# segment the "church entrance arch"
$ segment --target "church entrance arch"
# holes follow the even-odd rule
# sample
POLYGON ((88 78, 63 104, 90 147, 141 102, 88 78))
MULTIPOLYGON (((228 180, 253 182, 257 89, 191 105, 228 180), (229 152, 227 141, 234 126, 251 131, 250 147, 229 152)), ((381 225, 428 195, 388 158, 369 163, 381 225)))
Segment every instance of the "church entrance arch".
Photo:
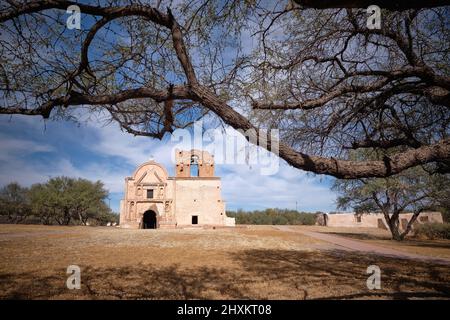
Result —
POLYGON ((155 211, 151 210, 146 210, 143 215, 142 226, 143 229, 156 229, 157 227, 157 216, 155 211))

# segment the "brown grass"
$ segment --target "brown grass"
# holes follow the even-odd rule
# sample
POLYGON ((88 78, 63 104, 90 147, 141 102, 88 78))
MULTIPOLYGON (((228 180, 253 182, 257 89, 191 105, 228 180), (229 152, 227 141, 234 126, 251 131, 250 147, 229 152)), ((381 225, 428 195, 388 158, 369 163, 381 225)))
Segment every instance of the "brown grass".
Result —
POLYGON ((114 228, 89 227, 25 226, 0 225, 0 298, 39 299, 237 299, 340 299, 376 298, 399 299, 412 298, 446 298, 450 296, 450 271, 448 266, 358 254, 338 250, 324 242, 296 233, 279 231, 267 226, 230 229, 204 230, 126 230, 114 228), (372 264, 378 264, 382 271, 382 290, 369 291, 366 286, 366 268, 372 264), (65 286, 67 265, 78 264, 81 268, 82 290, 68 290, 65 286))

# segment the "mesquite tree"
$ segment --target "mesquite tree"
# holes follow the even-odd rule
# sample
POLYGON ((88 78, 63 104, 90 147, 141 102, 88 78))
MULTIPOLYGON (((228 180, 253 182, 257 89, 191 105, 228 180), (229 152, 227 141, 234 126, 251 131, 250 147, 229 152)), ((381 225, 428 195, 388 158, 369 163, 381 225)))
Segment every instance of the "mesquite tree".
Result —
POLYGON ((108 196, 108 191, 104 189, 103 183, 99 181, 94 182, 83 179, 77 179, 66 177, 57 177, 49 179, 46 183, 42 183, 32 185, 29 192, 29 201, 31 205, 33 215, 39 218, 43 224, 51 224, 55 222, 61 225, 68 225, 77 220, 79 224, 85 225, 89 222, 104 222, 107 217, 111 218, 111 211, 104 201, 108 196))
POLYGON ((0 189, 0 215, 6 217, 8 222, 15 223, 19 223, 25 220, 30 214, 30 203, 27 198, 29 190, 21 186, 17 182, 13 182, 0 189))
POLYGON ((385 178, 358 179, 348 180, 336 180, 332 188, 340 194, 337 200, 338 207, 342 209, 353 208, 357 214, 369 214, 375 212, 382 212, 394 240, 402 241, 412 229, 421 212, 428 210, 441 209, 442 202, 441 200, 448 197, 450 193, 450 180, 448 175, 431 174, 419 167, 406 170, 400 174, 385 178), (400 230, 400 214, 405 212, 412 212, 413 214, 405 226, 400 230))
MULTIPOLYGON (((197 120, 206 117, 249 133, 249 141, 257 141, 265 133, 255 129, 280 128, 279 156, 295 168, 345 179, 390 176, 419 165, 427 165, 432 171, 449 172, 450 142, 448 135, 450 96, 449 58, 448 1, 400 1, 397 6, 387 1, 370 1, 383 7, 382 29, 367 29, 366 1, 280 1, 276 2, 196 0, 175 4, 170 1, 97 0, 90 3, 54 0, 20 1, 10 0, 0 3, 0 113, 30 115, 53 119, 77 119, 81 112, 106 114, 109 121, 117 122, 126 132, 160 139, 177 128, 190 127, 197 120), (388 153, 380 160, 348 160, 349 150, 369 148, 388 150, 401 146, 401 152, 388 153), (67 7, 77 4, 81 11, 81 29, 67 29, 67 7)), ((272 151, 270 140, 266 147, 272 151)))

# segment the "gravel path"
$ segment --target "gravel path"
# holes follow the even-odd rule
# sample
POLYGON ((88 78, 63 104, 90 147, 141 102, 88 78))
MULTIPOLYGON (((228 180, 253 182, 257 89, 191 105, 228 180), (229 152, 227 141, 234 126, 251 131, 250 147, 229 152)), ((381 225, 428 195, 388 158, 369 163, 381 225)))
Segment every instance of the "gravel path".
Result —
POLYGON ((317 239, 322 240, 341 247, 350 251, 357 251, 398 258, 417 260, 428 262, 438 263, 448 265, 450 265, 450 259, 444 258, 438 258, 410 253, 371 244, 356 240, 350 239, 344 237, 318 232, 297 229, 293 229, 288 226, 276 226, 278 230, 290 232, 296 232, 317 239))

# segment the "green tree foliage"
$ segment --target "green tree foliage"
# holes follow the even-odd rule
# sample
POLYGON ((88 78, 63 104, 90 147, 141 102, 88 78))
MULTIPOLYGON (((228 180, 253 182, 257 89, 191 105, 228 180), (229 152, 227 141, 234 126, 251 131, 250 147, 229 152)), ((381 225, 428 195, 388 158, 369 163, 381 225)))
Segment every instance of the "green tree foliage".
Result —
POLYGON ((0 215, 5 216, 9 222, 14 223, 19 223, 26 219, 30 212, 30 207, 28 199, 28 189, 21 187, 18 183, 14 182, 4 187, 0 190, 0 215))
POLYGON ((281 209, 273 208, 262 211, 257 210, 253 211, 245 211, 241 209, 234 211, 227 211, 227 216, 236 218, 236 223, 239 224, 271 225, 315 225, 315 215, 311 213, 299 212, 295 210, 281 209))
POLYGON ((60 225, 79 224, 85 225, 90 224, 96 224, 103 225, 109 222, 117 222, 117 217, 103 201, 108 197, 108 192, 104 187, 103 183, 99 181, 94 182, 84 179, 77 179, 66 177, 55 177, 44 183, 33 184, 30 189, 23 188, 16 183, 10 184, 2 189, 1 202, 1 210, 2 214, 7 215, 9 221, 18 223, 23 221, 27 217, 32 216, 36 218, 42 223, 47 225, 56 223, 60 225))
POLYGON ((94 183, 83 179, 79 179, 74 182, 71 192, 73 203, 73 212, 78 218, 81 224, 86 225, 89 218, 94 218, 100 213, 107 212, 108 208, 103 201, 108 195, 107 189, 106 191, 102 182, 98 181, 94 183))
POLYGON ((42 223, 46 225, 51 225, 54 221, 54 216, 56 216, 56 208, 52 206, 50 200, 49 202, 50 196, 50 192, 46 184, 35 184, 30 188, 29 197, 31 205, 32 214, 37 217, 40 221, 42 223))
POLYGON ((95 220, 93 220, 93 224, 100 225, 106 225, 109 223, 114 223, 119 224, 119 215, 112 212, 103 202, 102 207, 103 205, 105 209, 97 211, 97 213, 95 217, 95 220))
POLYGON ((430 224, 426 224, 418 225, 414 230, 414 236, 418 238, 435 239, 450 239, 450 224, 448 223, 441 224, 439 223, 428 223, 430 224))

